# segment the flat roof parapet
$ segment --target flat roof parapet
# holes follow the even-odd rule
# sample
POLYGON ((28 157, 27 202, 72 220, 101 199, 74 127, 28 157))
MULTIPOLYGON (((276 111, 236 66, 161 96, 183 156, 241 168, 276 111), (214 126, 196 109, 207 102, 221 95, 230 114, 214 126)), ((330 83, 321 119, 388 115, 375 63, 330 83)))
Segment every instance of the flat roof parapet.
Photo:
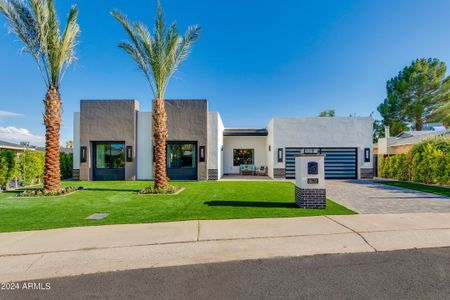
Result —
POLYGON ((228 129, 224 129, 223 135, 226 136, 268 136, 268 132, 267 129, 263 128, 259 129, 248 129, 232 128, 234 129, 229 128, 228 129))

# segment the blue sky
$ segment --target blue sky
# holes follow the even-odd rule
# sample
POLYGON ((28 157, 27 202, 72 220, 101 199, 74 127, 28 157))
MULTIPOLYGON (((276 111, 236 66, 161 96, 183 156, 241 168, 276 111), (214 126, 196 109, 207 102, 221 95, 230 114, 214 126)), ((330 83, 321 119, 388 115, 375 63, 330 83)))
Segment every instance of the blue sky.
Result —
MULTIPOLYGON (((370 115, 385 96, 385 82, 414 59, 420 57, 436 57, 450 64, 450 1, 372 1, 362 0, 310 1, 288 0, 207 1, 161 0, 168 21, 176 20, 182 33, 190 23, 202 25, 202 34, 190 57, 180 68, 170 83, 166 98, 208 98, 210 111, 220 111, 226 127, 264 127, 272 116, 317 115, 322 109, 335 108, 338 115, 370 115)), ((109 13, 112 8, 117 8, 128 14, 130 18, 153 24, 157 0, 118 1, 55 0, 60 17, 66 16, 70 3, 78 3, 80 11, 79 21, 82 32, 77 52, 79 60, 68 72, 62 84, 61 91, 64 106, 62 136, 62 142, 72 138, 72 114, 79 109, 79 99, 138 99, 142 110, 149 111, 152 94, 146 82, 129 57, 116 46, 126 35, 109 13)), ((0 138, 12 141, 28 140, 36 144, 42 143, 44 132, 42 116, 45 88, 33 60, 26 54, 20 54, 21 45, 13 35, 7 33, 4 17, 0 20, 0 138)))

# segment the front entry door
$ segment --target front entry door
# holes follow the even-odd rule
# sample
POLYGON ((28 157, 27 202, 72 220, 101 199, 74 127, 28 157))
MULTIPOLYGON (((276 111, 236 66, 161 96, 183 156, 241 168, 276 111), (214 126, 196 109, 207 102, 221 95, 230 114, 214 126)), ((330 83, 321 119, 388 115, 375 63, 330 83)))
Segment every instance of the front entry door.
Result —
POLYGON ((197 143, 193 142, 168 142, 167 145, 166 155, 167 159, 167 176, 172 180, 197 180, 197 143))
POLYGON ((125 147, 124 143, 116 142, 97 142, 93 144, 94 150, 94 163, 93 176, 94 180, 125 180, 125 147))

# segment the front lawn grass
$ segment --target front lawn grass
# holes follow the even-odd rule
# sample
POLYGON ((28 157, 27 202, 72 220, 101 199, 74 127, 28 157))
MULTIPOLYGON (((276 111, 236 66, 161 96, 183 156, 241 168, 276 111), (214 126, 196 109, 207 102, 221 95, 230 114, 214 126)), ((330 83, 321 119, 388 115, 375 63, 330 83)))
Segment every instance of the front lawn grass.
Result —
POLYGON ((0 232, 33 230, 68 227, 110 224, 143 223, 205 219, 259 218, 268 217, 290 217, 328 215, 353 214, 356 213, 330 200, 327 201, 327 210, 294 208, 294 185, 289 182, 273 182, 227 181, 213 182, 177 182, 171 183, 186 188, 183 192, 176 195, 137 195, 138 191, 151 183, 143 181, 117 181, 113 182, 64 182, 65 186, 69 185, 82 186, 87 189, 62 197, 17 198, 13 192, 0 193, 0 232), (101 220, 85 220, 90 214, 106 212, 111 214, 106 218, 101 220))
POLYGON ((444 196, 450 197, 450 189, 448 188, 436 186, 427 185, 423 184, 409 182, 395 181, 381 181, 380 183, 388 185, 393 186, 404 188, 425 192, 431 193, 444 196))

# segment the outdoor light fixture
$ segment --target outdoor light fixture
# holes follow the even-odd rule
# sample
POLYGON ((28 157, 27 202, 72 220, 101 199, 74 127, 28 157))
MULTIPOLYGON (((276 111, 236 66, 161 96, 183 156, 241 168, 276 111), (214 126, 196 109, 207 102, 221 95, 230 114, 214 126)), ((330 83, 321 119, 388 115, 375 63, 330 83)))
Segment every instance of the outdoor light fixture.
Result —
POLYGON ((206 151, 205 146, 200 146, 199 149, 199 161, 201 162, 205 162, 206 158, 206 151))
POLYGON ((132 162, 133 160, 133 155, 132 146, 127 146, 126 149, 126 161, 128 162, 132 162))
POLYGON ((364 161, 366 162, 370 162, 370 148, 365 148, 364 151, 364 161))
POLYGON ((83 163, 87 162, 87 148, 86 146, 82 146, 81 148, 80 146, 80 162, 83 163))
POLYGON ((268 148, 269 152, 271 151, 271 146, 270 144, 268 148))
POLYGON ((221 151, 225 150, 224 149, 223 144, 221 147, 221 151))
POLYGON ((278 148, 278 162, 281 163, 283 162, 283 148, 278 148))

